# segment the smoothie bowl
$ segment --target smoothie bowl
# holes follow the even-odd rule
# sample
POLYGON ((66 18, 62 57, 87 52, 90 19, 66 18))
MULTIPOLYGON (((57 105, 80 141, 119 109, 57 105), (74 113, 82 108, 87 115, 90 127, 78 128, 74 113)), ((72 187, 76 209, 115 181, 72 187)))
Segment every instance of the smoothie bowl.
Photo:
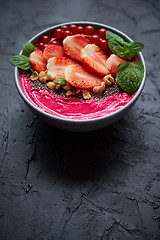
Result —
POLYGON ((15 66, 15 80, 16 86, 21 97, 36 115, 52 126, 71 131, 87 131, 96 130, 110 125, 122 118, 134 104, 142 92, 145 82, 146 71, 144 59, 141 52, 144 44, 137 42, 133 42, 127 35, 112 27, 103 24, 90 22, 70 22, 57 25, 47 29, 41 32, 24 44, 20 54, 10 59, 10 63, 15 66))

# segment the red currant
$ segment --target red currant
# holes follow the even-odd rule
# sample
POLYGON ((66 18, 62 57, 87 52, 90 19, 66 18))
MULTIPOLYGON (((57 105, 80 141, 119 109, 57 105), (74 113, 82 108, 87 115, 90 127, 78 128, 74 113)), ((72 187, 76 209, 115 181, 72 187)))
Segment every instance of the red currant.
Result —
POLYGON ((66 37, 71 35, 71 32, 68 30, 67 30, 63 32, 63 37, 66 38, 66 37))
POLYGON ((54 39, 56 38, 53 38, 53 41, 51 38, 51 44, 55 44, 58 45, 59 43, 55 40, 54 39))
POLYGON ((92 35, 90 39, 90 41, 91 43, 99 45, 100 39, 98 35, 92 35))
POLYGON ((93 26, 88 25, 88 26, 85 27, 85 34, 87 35, 91 35, 92 36, 95 32, 95 30, 93 26))
POLYGON ((106 38, 106 29, 102 28, 98 30, 98 33, 97 33, 100 38, 105 40, 106 38))
POLYGON ((55 38, 59 39, 63 37, 63 33, 62 29, 59 28, 55 30, 54 34, 55 38))
MULTIPOLYGON (((44 48, 49 45, 47 44, 42 45, 44 46, 44 48)), ((44 49, 43 48, 43 50, 44 50, 44 49)))
POLYGON ((63 32, 69 29, 68 26, 64 25, 60 27, 62 28, 61 29, 63 32))
POLYGON ((108 57, 109 56, 114 53, 108 48, 107 53, 108 57))
POLYGON ((75 35, 77 32, 77 26, 73 24, 71 24, 69 28, 70 31, 72 35, 75 35))
POLYGON ((50 37, 48 36, 44 36, 41 38, 41 42, 44 44, 48 44, 50 40, 50 37))
POLYGON ((43 51, 44 49, 45 48, 43 43, 42 42, 38 42, 36 46, 37 46, 37 48, 43 51))
POLYGON ((84 28, 82 26, 78 26, 77 29, 77 33, 82 34, 84 33, 84 28))
POLYGON ((108 42, 105 40, 101 39, 99 44, 99 48, 100 46, 101 50, 105 50, 104 51, 108 49, 108 42))
POLYGON ((57 39, 58 44, 62 46, 63 44, 63 39, 61 38, 62 39, 57 39))

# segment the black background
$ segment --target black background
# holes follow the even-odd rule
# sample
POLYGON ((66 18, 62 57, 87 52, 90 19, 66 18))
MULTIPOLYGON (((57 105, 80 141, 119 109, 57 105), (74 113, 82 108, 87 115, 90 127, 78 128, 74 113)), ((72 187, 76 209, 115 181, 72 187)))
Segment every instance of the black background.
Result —
POLYGON ((160 239, 159 217, 160 199, 160 143, 159 139, 160 131, 160 46, 159 42, 160 36, 160 0, 133 0, 109 1, 105 0, 55 1, 40 1, 0 0, 0 118, 0 152, 1 156, 0 165, 0 240, 49 240, 53 239, 70 240, 74 239, 79 240, 133 240, 137 239, 144 240, 155 240, 160 239), (22 100, 18 94, 14 82, 14 68, 9 63, 9 59, 20 51, 22 45, 40 31, 55 24, 71 21, 79 21, 82 20, 94 21, 110 25, 122 31, 135 40, 143 42, 145 46, 143 53, 146 61, 147 71, 146 84, 141 96, 131 111, 122 119, 112 126, 98 131, 86 133, 75 133, 67 132, 50 127, 35 117, 22 100))

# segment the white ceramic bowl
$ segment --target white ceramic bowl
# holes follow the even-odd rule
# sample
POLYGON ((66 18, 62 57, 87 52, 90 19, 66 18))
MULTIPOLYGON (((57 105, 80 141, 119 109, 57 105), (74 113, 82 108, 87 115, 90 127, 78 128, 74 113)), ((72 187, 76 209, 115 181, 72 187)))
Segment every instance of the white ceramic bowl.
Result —
MULTIPOLYGON (((19 78, 19 72, 18 68, 15 68, 15 83, 19 93, 22 98, 25 102, 37 116, 41 118, 47 123, 50 125, 66 130, 73 131, 88 131, 97 130, 104 127, 111 125, 123 117, 133 106, 139 97, 143 89, 145 83, 146 75, 146 71, 145 62, 142 53, 139 53, 137 56, 139 61, 144 65, 144 70, 145 70, 143 79, 139 88, 134 97, 123 107, 115 112, 112 113, 108 115, 96 118, 84 120, 69 119, 65 119, 60 117, 54 116, 45 112, 32 104, 27 98, 24 94, 21 88, 19 78)), ((132 41, 134 41, 127 36, 127 35, 116 29, 110 26, 94 22, 90 22, 82 21, 80 22, 70 22, 64 23, 48 28, 45 30, 36 35, 30 40, 28 40, 34 44, 35 44, 40 40, 43 35, 49 35, 53 33, 55 29, 60 27, 63 25, 67 25, 74 24, 84 26, 88 25, 92 25, 97 28, 105 28, 112 31, 122 37, 126 40, 132 41)))

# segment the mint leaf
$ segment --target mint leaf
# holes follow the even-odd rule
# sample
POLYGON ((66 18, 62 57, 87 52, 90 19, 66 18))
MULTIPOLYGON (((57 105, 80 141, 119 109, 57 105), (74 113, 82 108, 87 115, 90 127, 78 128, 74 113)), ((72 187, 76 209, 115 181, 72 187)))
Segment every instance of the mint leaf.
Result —
POLYGON ((144 48, 144 44, 136 41, 134 42, 130 42, 129 45, 130 57, 134 57, 136 55, 144 48))
POLYGON ((119 64, 116 73, 116 78, 118 83, 122 90, 128 93, 128 94, 132 94, 137 90, 141 83, 144 75, 144 67, 142 63, 138 61, 133 61, 135 62, 123 62, 119 64))
POLYGON ((122 58, 130 58, 130 50, 129 45, 125 46, 115 46, 112 51, 118 56, 122 58))
POLYGON ((60 78, 56 78, 53 82, 61 85, 66 85, 66 80, 65 82, 64 78, 58 77, 60 78))
POLYGON ((127 46, 127 45, 126 41, 125 43, 123 39, 116 34, 110 31, 106 31, 106 38, 108 41, 108 45, 109 47, 112 51, 114 53, 117 55, 115 52, 117 51, 113 49, 120 47, 122 52, 125 45, 127 46))
POLYGON ((122 38, 118 35, 110 31, 106 31, 106 37, 109 42, 110 39, 111 45, 113 41, 114 43, 114 40, 116 45, 116 43, 120 43, 124 42, 123 38, 122 38))
POLYGON ((22 55, 28 56, 29 58, 30 53, 36 50, 35 46, 31 43, 29 42, 27 42, 23 45, 22 50, 22 55))
POLYGON ((109 31, 106 31, 106 38, 108 41, 108 45, 110 49, 111 49, 113 53, 120 57, 124 58, 128 58, 128 59, 135 56, 136 55, 143 49, 144 45, 141 43, 136 41, 134 42, 127 42, 125 41, 120 37, 116 34, 109 31))
POLYGON ((13 57, 9 60, 10 63, 16 67, 21 68, 19 69, 27 70, 31 68, 30 62, 29 61, 29 57, 22 55, 17 55, 13 57))

